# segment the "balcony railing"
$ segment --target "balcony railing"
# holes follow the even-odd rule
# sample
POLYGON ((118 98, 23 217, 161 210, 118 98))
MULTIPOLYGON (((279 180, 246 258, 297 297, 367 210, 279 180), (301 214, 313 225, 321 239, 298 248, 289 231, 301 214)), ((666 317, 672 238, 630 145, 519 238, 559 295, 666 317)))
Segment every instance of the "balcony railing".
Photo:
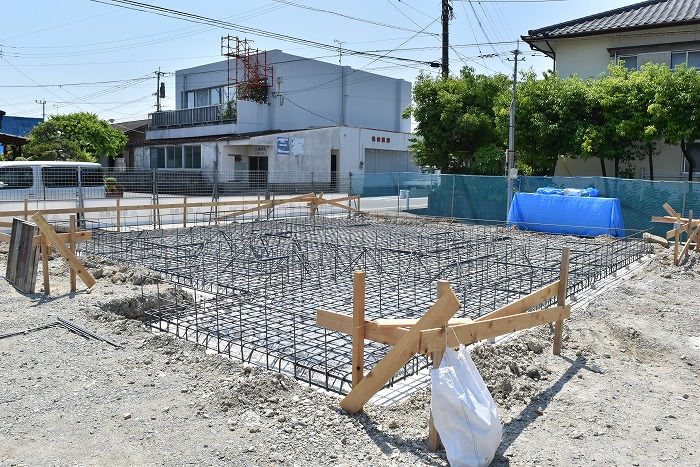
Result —
POLYGON ((188 126, 204 124, 212 124, 225 122, 232 123, 236 123, 236 105, 225 104, 199 107, 169 111, 161 111, 150 114, 150 128, 162 128, 188 126))

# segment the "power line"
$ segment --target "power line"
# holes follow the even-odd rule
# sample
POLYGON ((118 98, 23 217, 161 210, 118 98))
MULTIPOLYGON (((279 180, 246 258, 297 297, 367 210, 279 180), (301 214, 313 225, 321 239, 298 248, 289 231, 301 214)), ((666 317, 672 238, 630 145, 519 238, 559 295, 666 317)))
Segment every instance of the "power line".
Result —
POLYGON ((301 4, 287 0, 272 0, 272 1, 286 5, 318 12, 339 16, 343 18, 387 28, 405 31, 414 33, 419 32, 422 34, 435 36, 437 34, 420 31, 418 31, 403 27, 366 19, 356 17, 325 9, 317 8, 301 4))
MULTIPOLYGON (((337 47, 332 44, 327 44, 319 42, 241 25, 225 21, 163 7, 143 3, 132 0, 89 0, 93 2, 115 6, 132 10, 146 12, 150 12, 162 16, 200 24, 206 24, 234 30, 245 33, 298 44, 322 49, 336 51, 337 47)), ((393 57, 387 55, 381 56, 377 56, 360 51, 348 49, 344 52, 354 55, 362 55, 377 59, 399 60, 428 65, 431 62, 417 60, 393 57)))

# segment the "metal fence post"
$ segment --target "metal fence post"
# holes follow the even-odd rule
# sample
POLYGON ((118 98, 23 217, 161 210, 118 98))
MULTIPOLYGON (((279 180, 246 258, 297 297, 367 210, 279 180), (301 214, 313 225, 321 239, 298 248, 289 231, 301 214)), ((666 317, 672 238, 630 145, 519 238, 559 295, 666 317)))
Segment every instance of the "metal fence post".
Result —
MULTIPOLYGON (((78 186, 77 193, 77 209, 83 209, 84 207, 83 178, 82 180, 82 167, 78 166, 77 169, 77 182, 78 186)), ((82 212, 79 212, 77 218, 78 226, 81 228, 85 228, 84 215, 82 212)))
POLYGON ((456 176, 454 173, 452 179, 452 188, 451 207, 451 217, 454 218, 454 214, 455 194, 456 176))

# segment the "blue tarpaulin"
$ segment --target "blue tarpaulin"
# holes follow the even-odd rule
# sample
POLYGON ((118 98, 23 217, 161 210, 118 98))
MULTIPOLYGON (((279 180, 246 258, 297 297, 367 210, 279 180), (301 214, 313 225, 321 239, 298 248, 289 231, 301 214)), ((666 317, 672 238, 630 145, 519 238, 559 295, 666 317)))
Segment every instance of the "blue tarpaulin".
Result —
POLYGON ((620 201, 616 198, 608 198, 550 195, 546 195, 531 193, 517 193, 513 198, 508 215, 508 223, 522 229, 552 233, 567 234, 586 236, 608 235, 616 237, 624 237, 624 224, 620 201))

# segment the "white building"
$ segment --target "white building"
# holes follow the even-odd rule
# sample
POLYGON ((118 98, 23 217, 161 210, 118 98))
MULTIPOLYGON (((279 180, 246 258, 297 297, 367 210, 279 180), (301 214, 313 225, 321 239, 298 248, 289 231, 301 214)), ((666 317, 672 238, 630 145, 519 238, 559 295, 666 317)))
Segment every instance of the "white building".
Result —
MULTIPOLYGON (((554 60, 554 69, 563 78, 574 75, 584 78, 596 77, 605 72, 611 62, 623 61, 630 68, 637 68, 648 62, 665 63, 672 67, 682 63, 696 67, 700 67, 700 0, 651 0, 529 31, 523 38, 533 49, 546 54, 554 60)), ((660 154, 654 158, 654 178, 658 180, 682 180, 688 178, 687 163, 679 146, 661 145, 660 154)), ((571 176, 591 176, 602 175, 600 161, 563 158, 557 165, 554 175, 571 176)), ((636 178, 647 178, 649 172, 645 161, 636 161, 636 178)), ((689 150, 700 155, 700 142, 689 143, 689 150)), ((614 174, 613 161, 606 161, 606 173, 614 174)), ((700 157, 696 163, 696 173, 700 162, 700 157)))
POLYGON ((269 184, 317 181, 330 181, 333 176, 365 173, 418 171, 409 152, 410 120, 401 117, 411 98, 411 84, 405 81, 284 53, 278 50, 255 53, 242 51, 238 42, 238 50, 227 60, 178 71, 176 75, 176 110, 151 114, 145 144, 135 152, 134 166, 138 168, 211 169, 222 174, 221 182, 244 183, 250 179, 250 172, 263 172, 269 184))

